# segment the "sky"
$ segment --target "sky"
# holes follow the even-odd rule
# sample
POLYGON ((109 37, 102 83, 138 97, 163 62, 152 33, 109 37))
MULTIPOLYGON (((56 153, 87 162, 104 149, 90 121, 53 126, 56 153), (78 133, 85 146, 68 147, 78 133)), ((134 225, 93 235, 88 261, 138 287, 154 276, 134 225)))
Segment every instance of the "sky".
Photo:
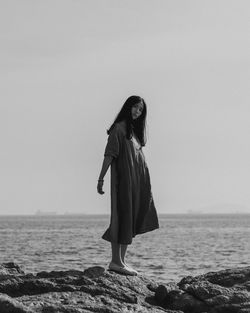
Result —
POLYGON ((127 98, 131 95, 140 95, 147 102, 148 114, 147 121, 148 141, 144 151, 150 173, 153 197, 158 213, 183 213, 190 212, 213 213, 250 213, 250 105, 250 2, 246 0, 109 0, 8 0, 0 0, 0 158, 0 214, 33 214, 38 211, 64 213, 110 214, 110 172, 105 175, 104 195, 99 195, 96 190, 97 180, 100 172, 107 139, 106 130, 111 124, 127 98))

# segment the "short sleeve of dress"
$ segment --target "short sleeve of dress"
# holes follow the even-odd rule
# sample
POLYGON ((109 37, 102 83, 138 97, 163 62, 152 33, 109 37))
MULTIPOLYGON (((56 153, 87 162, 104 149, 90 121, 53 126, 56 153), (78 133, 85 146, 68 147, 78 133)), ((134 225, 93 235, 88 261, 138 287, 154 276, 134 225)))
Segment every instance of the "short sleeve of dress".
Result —
POLYGON ((120 148, 119 131, 119 129, 117 125, 115 125, 111 131, 108 137, 108 139, 104 154, 104 156, 111 156, 115 158, 117 158, 119 154, 120 148))

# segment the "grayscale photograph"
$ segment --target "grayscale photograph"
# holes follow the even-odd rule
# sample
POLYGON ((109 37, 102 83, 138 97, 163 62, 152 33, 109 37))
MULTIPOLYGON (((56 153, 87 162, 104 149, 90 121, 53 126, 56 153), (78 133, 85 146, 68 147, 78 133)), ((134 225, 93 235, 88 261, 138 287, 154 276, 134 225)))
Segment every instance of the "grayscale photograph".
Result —
POLYGON ((250 313, 250 45, 250 1, 244 0, 0 0, 0 290, 0 313, 162 313, 250 313))

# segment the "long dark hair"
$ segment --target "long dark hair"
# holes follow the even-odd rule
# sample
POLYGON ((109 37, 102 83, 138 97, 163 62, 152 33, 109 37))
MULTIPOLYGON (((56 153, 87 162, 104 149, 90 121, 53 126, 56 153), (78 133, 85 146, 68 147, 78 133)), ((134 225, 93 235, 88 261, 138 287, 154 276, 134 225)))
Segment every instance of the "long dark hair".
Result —
POLYGON ((128 98, 125 102, 110 128, 107 131, 108 136, 115 124, 123 120, 125 121, 126 125, 126 137, 127 139, 131 139, 132 135, 132 129, 140 142, 141 146, 145 146, 146 142, 146 125, 147 107, 145 102, 144 99, 138 96, 133 95, 128 98), (131 110, 133 106, 139 102, 143 103, 143 109, 142 113, 138 118, 134 120, 132 119, 131 110))

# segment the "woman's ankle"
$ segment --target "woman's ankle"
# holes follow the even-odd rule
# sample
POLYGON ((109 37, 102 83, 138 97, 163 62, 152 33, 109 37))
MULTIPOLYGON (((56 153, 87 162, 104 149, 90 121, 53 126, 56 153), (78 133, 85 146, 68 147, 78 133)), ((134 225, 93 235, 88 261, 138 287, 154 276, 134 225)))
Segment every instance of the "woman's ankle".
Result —
POLYGON ((110 263, 111 263, 115 264, 119 266, 124 266, 125 264, 121 261, 123 260, 118 260, 112 259, 110 263))

